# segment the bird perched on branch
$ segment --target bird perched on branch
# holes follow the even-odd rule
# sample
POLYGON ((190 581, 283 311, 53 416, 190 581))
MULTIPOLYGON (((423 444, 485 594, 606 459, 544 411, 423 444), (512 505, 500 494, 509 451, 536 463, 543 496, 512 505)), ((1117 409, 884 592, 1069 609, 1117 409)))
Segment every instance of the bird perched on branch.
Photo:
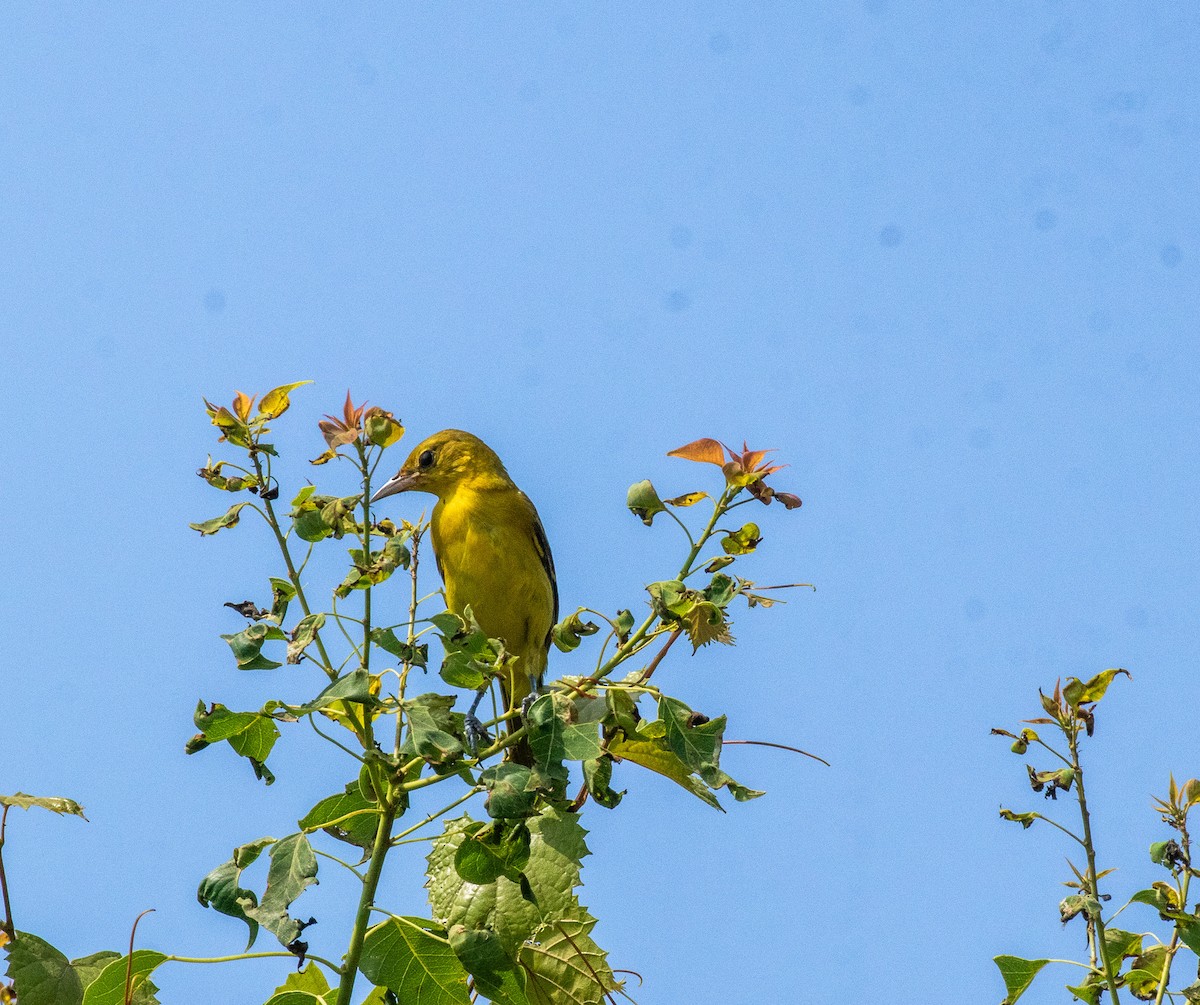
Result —
MULTIPOLYGON (((558 617, 557 583, 549 545, 535 506, 513 482, 496 453, 477 437, 461 430, 445 430, 428 437, 413 450, 397 474, 374 493, 373 502, 403 491, 424 491, 439 497, 431 518, 431 534, 436 563, 443 580, 448 607, 461 616, 468 606, 479 626, 489 637, 503 640, 507 651, 518 658, 500 680, 506 710, 518 708, 540 685, 546 667, 551 630, 558 617)), ((514 750, 515 759, 528 759, 528 748, 514 750)), ((520 719, 510 720, 510 733, 520 727, 520 719)))

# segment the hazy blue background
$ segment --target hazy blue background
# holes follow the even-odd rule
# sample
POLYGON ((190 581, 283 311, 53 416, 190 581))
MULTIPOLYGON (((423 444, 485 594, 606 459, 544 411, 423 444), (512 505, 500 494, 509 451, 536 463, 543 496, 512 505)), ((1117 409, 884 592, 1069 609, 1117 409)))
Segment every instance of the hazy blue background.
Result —
MULTIPOLYGON (((191 956, 239 952, 245 928, 195 904, 196 882, 244 840, 288 833, 317 796, 340 789, 348 770, 302 737, 278 744, 270 789, 224 748, 183 756, 197 698, 246 708, 311 687, 302 670, 238 674, 219 635, 242 623, 221 602, 263 596, 275 558, 259 525, 203 540, 185 526, 229 505, 192 474, 215 445, 200 402, 312 377, 279 427, 294 487, 322 447, 314 422, 346 393, 392 408, 418 437, 451 424, 483 435, 538 504, 555 550, 564 605, 638 606, 641 586, 677 568, 677 531, 644 527, 623 509, 626 485, 648 475, 668 494, 711 485, 709 470, 662 455, 701 434, 779 448, 776 484, 805 498, 801 511, 756 510, 767 541, 745 570, 761 582, 814 581, 785 607, 738 616, 739 647, 671 661, 659 682, 706 712, 731 714, 730 736, 792 741, 827 756, 831 769, 774 750, 730 748, 728 770, 770 794, 723 816, 629 765, 619 774, 633 789, 618 813, 587 808, 592 848, 583 891, 613 965, 641 971, 641 1002, 994 1001, 1004 995, 991 955, 1081 955, 1082 929, 1057 923, 1067 843, 1055 831, 1001 823, 999 805, 1052 810, 1027 788, 1023 763, 987 730, 1037 713, 1036 687, 1121 664, 1135 676, 1110 692, 1089 757, 1102 865, 1122 865, 1109 889, 1127 894, 1154 879, 1144 849, 1164 835, 1148 796, 1200 771, 1196 734, 1200 228, 1199 10, 1195 5, 867 3, 861 4, 500 5, 139 5, 10 7, 0 37, 0 360, 4 405, 0 602, 6 618, 0 789, 75 796, 92 822, 15 813, 5 849, 17 923, 76 955, 126 944, 133 916, 150 906, 139 944, 191 956)), ((288 969, 281 961, 160 970, 163 1002, 260 1003, 288 969)), ((314 953, 339 955, 349 890, 329 869, 302 904, 314 953)), ((389 907, 424 912, 415 851, 384 878, 389 907)), ((1064 1001, 1060 967, 1027 1000, 1064 1001)), ((329 489, 350 491, 347 468, 315 471, 329 489)), ((423 499, 405 496, 390 512, 415 517, 423 499)), ((551 671, 578 672, 579 657, 554 657, 551 671)), ((1150 926, 1152 911, 1132 908, 1127 925, 1150 926)))

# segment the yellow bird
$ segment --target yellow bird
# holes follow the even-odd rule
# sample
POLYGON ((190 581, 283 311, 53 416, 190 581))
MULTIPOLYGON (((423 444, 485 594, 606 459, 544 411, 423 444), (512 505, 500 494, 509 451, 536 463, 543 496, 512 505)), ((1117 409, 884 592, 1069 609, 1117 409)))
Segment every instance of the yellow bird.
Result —
MULTIPOLYGON (((438 496, 431 518, 431 535, 436 563, 444 583, 448 608, 461 615, 469 605, 481 629, 490 637, 502 639, 508 652, 519 658, 501 681, 505 709, 515 709, 541 682, 546 668, 551 630, 558 617, 558 594, 553 562, 547 538, 534 505, 511 479, 497 454, 479 438, 467 432, 452 429, 436 433, 415 447, 397 474, 375 492, 371 502, 408 490, 424 491, 438 496)), ((511 720, 510 732, 520 727, 520 720, 511 720)))

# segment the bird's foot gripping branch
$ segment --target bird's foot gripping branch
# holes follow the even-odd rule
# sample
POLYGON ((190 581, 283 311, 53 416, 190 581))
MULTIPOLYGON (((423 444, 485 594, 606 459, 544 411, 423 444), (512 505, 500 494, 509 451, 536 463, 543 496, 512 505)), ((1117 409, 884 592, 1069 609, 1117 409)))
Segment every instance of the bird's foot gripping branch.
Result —
MULTIPOLYGON (((647 525, 664 516, 682 531, 684 559, 672 577, 646 586, 643 614, 580 609, 560 619, 549 544, 531 502, 512 483, 496 455, 475 438, 451 429, 422 442, 390 480, 378 467, 405 430, 389 411, 346 402, 341 414, 318 423, 327 448, 310 463, 331 466, 333 489, 283 487, 284 462, 268 439, 271 424, 287 411, 297 383, 206 409, 227 455, 197 472, 212 488, 241 497, 221 515, 191 526, 202 535, 224 534, 255 516, 279 550, 279 568, 263 571, 261 596, 224 603, 242 623, 223 636, 238 670, 263 672, 263 704, 248 711, 200 700, 188 753, 227 745, 265 785, 274 782, 271 754, 278 741, 323 745, 348 768, 344 788, 315 796, 292 834, 248 841, 201 881, 199 901, 246 926, 246 950, 214 962, 247 958, 264 928, 298 964, 269 1000, 274 1005, 374 1003, 600 1003, 628 993, 591 934, 596 921, 575 895, 587 846, 579 812, 589 803, 616 808, 643 768, 662 774, 717 809, 721 789, 742 801, 762 794, 734 780, 720 765, 726 718, 705 716, 662 690, 664 660, 682 637, 696 650, 716 641, 730 646, 733 605, 770 607, 778 595, 732 572, 763 540, 758 525, 726 520, 733 510, 749 504, 796 508, 801 500, 766 483, 775 470, 762 451, 730 451, 714 440, 699 440, 670 453, 717 468, 714 488, 662 499, 648 480, 630 487, 627 507, 647 525), (414 917, 391 906, 380 881, 390 852, 411 842, 425 842, 429 917, 414 917), (358 897, 349 931, 336 931, 296 907, 301 894, 317 881, 318 864, 354 875, 358 897), (439 496, 431 524, 381 517, 376 502, 410 488, 439 496), (543 679, 551 642, 568 665, 593 652, 585 667, 552 680, 543 679), (471 742, 463 710, 482 692, 486 737, 471 742), (291 697, 302 679, 313 684, 308 700, 279 699, 283 674, 291 697), (265 885, 258 890, 244 872, 262 857, 267 862, 265 885), (430 547, 445 581, 444 592, 425 578, 430 547), (480 545, 481 521, 495 547, 480 545), (685 518, 704 511, 697 527, 685 518)), ((130 994, 149 993, 152 968, 170 960, 203 962, 155 954, 131 970, 130 994)))

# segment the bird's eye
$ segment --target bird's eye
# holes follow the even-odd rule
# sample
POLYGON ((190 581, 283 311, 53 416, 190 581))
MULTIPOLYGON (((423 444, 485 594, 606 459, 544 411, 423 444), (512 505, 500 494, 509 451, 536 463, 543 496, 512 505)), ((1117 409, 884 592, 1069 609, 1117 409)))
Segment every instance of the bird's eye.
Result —
POLYGON ((419 455, 418 462, 420 469, 427 469, 433 466, 434 459, 434 455, 432 450, 425 450, 419 455))

